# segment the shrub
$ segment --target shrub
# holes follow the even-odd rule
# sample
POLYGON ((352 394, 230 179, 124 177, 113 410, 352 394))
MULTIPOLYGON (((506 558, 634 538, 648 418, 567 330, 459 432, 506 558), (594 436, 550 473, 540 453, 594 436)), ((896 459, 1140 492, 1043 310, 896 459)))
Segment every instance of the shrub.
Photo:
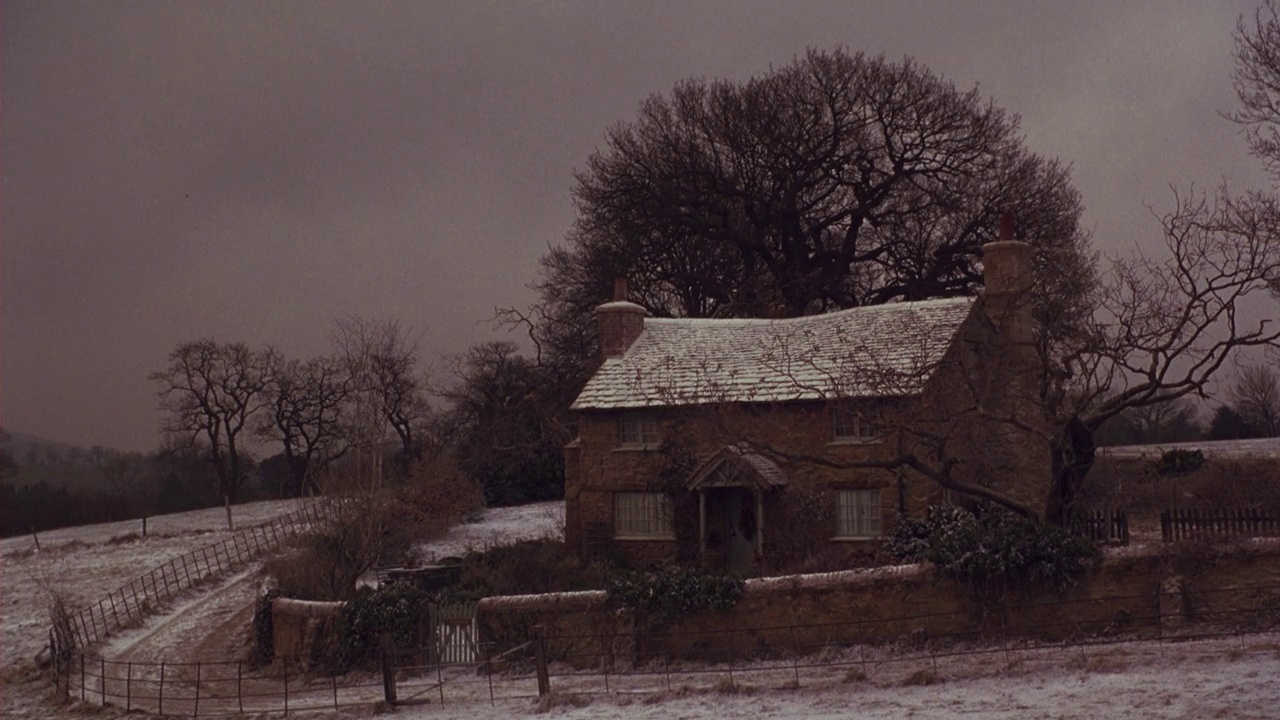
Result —
POLYGON ((438 463, 420 466, 406 484, 376 491, 365 491, 326 500, 325 521, 298 541, 296 551, 268 563, 267 567, 283 596, 311 600, 343 600, 352 596, 358 579, 377 565, 410 563, 412 547, 417 543, 444 535, 451 527, 483 505, 479 488, 448 465, 438 463))
POLYGON ((709 609, 718 612, 727 612, 735 606, 745 586, 741 579, 711 574, 699 568, 669 567, 655 571, 617 571, 609 578, 607 592, 611 603, 647 612, 652 622, 659 624, 678 617, 709 609))
POLYGON ((1165 477, 1189 474, 1199 470, 1204 464, 1205 457, 1201 450, 1193 450, 1171 449, 1163 453, 1157 467, 1158 474, 1165 477))
POLYGON ((602 565, 585 565, 558 540, 531 540, 490 548, 483 552, 471 552, 464 557, 458 584, 446 592, 447 600, 470 600, 488 596, 558 592, 604 588, 606 570, 602 565))
POLYGON ((389 634, 393 647, 410 647, 414 645, 427 596, 409 584, 395 583, 376 589, 362 587, 347 603, 340 615, 338 625, 338 638, 337 669, 344 671, 351 669, 368 657, 371 650, 378 646, 380 636, 385 633, 389 634))
POLYGON ((1073 584, 1090 567, 1100 559, 1100 553, 1093 543, 1059 527, 1040 523, 1004 510, 986 509, 975 514, 954 506, 932 506, 923 520, 903 519, 891 537, 890 547, 901 561, 931 562, 940 573, 967 586, 982 599, 999 599, 1010 588, 1025 591, 1035 587, 1045 587, 1060 591, 1073 584))

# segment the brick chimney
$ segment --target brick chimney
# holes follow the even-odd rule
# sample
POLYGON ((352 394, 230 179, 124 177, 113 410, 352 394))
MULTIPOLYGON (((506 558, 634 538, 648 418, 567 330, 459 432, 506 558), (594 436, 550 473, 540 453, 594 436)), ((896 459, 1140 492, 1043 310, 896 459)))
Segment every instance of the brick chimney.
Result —
POLYGON ((1013 220, 1008 214, 1000 218, 1000 239, 983 245, 984 284, 983 301, 988 315, 1015 351, 1033 351, 1033 318, 1031 302, 1032 278, 1032 247, 1028 244, 1014 239, 1013 220))
POLYGON ((598 322, 599 358, 602 362, 607 359, 621 357, 634 342, 643 330, 644 324, 645 309, 639 305, 626 300, 627 290, 627 281, 622 278, 615 280, 613 300, 598 306, 596 310, 598 322))
POLYGON ((999 332, 983 362, 973 370, 978 403, 992 419, 974 421, 968 442, 981 449, 981 456, 974 459, 971 480, 1019 501, 1034 511, 1043 512, 1048 498, 1052 466, 1039 391, 1042 374, 1040 359, 1034 344, 1034 323, 1031 299, 1033 285, 1031 245, 1014 239, 1013 218, 1001 216, 999 240, 983 245, 984 289, 980 303, 999 332), (1004 421, 1016 417, 1020 424, 1004 421))

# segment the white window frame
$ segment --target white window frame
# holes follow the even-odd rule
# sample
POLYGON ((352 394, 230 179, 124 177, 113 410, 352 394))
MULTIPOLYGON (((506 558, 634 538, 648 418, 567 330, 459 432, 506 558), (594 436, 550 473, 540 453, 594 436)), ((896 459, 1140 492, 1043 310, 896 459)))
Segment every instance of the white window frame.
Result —
POLYGON ((623 449, 644 449, 655 448, 661 443, 660 426, 656 418, 651 413, 633 412, 624 412, 618 416, 617 429, 617 447, 623 449))
POLYGON ((874 423, 869 420, 869 416, 865 408, 850 403, 838 402, 831 405, 832 442, 848 444, 871 443, 879 442, 880 432, 874 423))
POLYGON ((862 539, 876 537, 882 535, 882 522, 881 489, 864 489, 860 490, 836 490, 836 503, 837 539, 862 539))
POLYGON ((670 497, 664 493, 642 492, 614 492, 614 523, 616 539, 663 540, 675 540, 672 502, 670 497))

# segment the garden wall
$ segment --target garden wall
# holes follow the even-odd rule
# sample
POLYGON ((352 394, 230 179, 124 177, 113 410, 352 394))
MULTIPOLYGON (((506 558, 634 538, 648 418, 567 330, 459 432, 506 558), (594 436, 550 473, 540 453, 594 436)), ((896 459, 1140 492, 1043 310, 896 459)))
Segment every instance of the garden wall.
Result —
POLYGON ((602 591, 529 596, 487 598, 478 605, 481 638, 500 651, 529 641, 534 625, 544 625, 549 658, 570 661, 606 656, 608 662, 636 654, 713 659, 756 654, 765 649, 814 648, 828 645, 975 633, 1059 639, 1140 631, 1189 622, 1241 621, 1246 615, 1228 613, 1256 608, 1270 609, 1260 622, 1280 623, 1280 541, 1254 540, 1208 546, 1174 545, 1121 548, 1109 551, 1100 567, 1078 585, 1062 593, 1042 592, 1005 598, 1002 605, 982 607, 966 589, 939 578, 919 565, 748 580, 742 598, 729 613, 703 613, 682 618, 655 629, 629 611, 608 608, 602 591), (1214 592, 1220 588, 1257 588, 1246 592, 1214 592))

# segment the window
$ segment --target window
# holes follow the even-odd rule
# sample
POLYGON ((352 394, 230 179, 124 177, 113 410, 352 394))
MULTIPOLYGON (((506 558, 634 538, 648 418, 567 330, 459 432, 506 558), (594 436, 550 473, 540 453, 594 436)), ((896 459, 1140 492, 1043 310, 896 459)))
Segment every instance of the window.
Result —
POLYGON ((619 416, 618 425, 618 446, 624 448, 640 448, 656 446, 660 443, 659 425, 655 418, 651 415, 643 413, 625 413, 619 416))
POLYGON ((672 505, 670 497, 659 493, 616 493, 614 497, 615 509, 615 537, 626 539, 674 539, 672 516, 672 505))
POLYGON ((837 403, 832 405, 832 414, 833 442, 874 442, 878 437, 878 430, 863 409, 847 403, 837 403))
POLYGON ((881 490, 837 490, 837 538, 857 538, 877 536, 881 534, 881 490))

